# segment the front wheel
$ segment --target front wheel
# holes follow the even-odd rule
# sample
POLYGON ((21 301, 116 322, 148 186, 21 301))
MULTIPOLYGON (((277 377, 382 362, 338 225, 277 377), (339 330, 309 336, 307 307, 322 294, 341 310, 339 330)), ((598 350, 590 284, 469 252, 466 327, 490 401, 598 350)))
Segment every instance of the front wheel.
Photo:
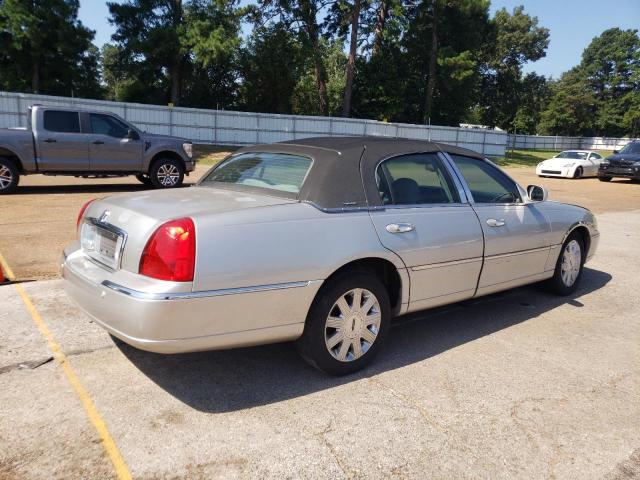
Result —
POLYGON ((553 277, 549 280, 548 285, 553 292, 563 296, 569 295, 575 291, 582 276, 584 263, 586 256, 584 241, 579 233, 572 233, 564 242, 557 261, 553 277))
POLYGON ((19 180, 19 172, 12 160, 6 158, 0 157, 0 195, 12 193, 17 187, 19 180))
POLYGON ((574 179, 578 179, 582 177, 583 175, 583 168, 578 166, 574 172, 573 177, 574 179))
POLYGON ((155 188, 174 188, 179 186, 183 183, 185 170, 184 165, 180 162, 171 158, 162 158, 153 163, 149 173, 149 177, 152 184, 155 188))
POLYGON ((320 370, 333 375, 344 375, 358 371, 371 362, 385 340, 389 328, 390 318, 390 304, 388 292, 380 280, 370 273, 354 271, 346 273, 334 279, 322 287, 312 305, 307 318, 303 335, 296 341, 296 347, 304 359, 320 370))

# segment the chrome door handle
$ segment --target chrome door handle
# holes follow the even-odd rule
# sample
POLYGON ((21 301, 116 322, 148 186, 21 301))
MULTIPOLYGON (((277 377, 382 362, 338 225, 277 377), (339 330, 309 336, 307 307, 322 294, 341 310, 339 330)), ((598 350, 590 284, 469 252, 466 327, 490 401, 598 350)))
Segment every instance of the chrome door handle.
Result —
POLYGON ((487 225, 491 227, 497 227, 504 226, 506 222, 504 221, 506 220, 502 219, 497 220, 492 218, 486 220, 487 225))
POLYGON ((388 224, 386 227, 387 232, 392 233, 406 233, 415 230, 415 226, 413 224, 409 223, 399 223, 395 224, 388 224))

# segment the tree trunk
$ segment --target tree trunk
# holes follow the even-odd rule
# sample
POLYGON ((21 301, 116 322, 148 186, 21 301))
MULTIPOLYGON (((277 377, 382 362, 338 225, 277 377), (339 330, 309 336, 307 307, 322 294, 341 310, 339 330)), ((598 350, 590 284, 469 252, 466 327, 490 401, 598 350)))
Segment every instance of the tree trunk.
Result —
POLYGON ((34 94, 40 93, 40 65, 38 59, 34 57, 32 64, 32 90, 34 94))
POLYGON ((329 113, 328 98, 326 82, 326 74, 322 60, 319 41, 318 28, 316 21, 316 11, 308 3, 305 18, 303 18, 309 38, 312 49, 312 53, 314 62, 314 74, 318 91, 318 103, 320 114, 328 117, 329 113))
POLYGON ((388 0, 381 0, 380 5, 377 11, 376 18, 376 25, 374 33, 374 41, 373 46, 372 55, 375 55, 380 52, 382 45, 382 37, 383 35, 389 8, 388 0))
POLYGON ((426 87, 425 106, 423 122, 425 124, 430 123, 431 112, 433 104, 433 94, 435 86, 437 62, 438 46, 437 24, 438 18, 437 0, 433 0, 432 27, 431 50, 430 54, 428 78, 426 87))
POLYGON ((359 25, 359 18, 361 6, 361 0, 355 0, 353 8, 351 27, 350 46, 348 61, 346 69, 346 82, 343 103, 342 117, 349 117, 351 109, 351 101, 353 85, 354 68, 357 50, 358 29, 359 25))
POLYGON ((181 63, 178 59, 178 61, 174 63, 171 69, 170 74, 171 87, 170 96, 171 102, 174 106, 178 106, 180 104, 181 90, 181 63))
MULTIPOLYGON (((175 57, 172 62, 169 71, 171 85, 170 90, 170 100, 173 105, 176 106, 180 105, 181 96, 182 71, 184 63, 179 50, 181 48, 177 45, 178 50, 175 54, 175 57)), ((177 31, 183 23, 183 17, 182 0, 173 0, 174 5, 172 13, 173 21, 173 26, 177 31)))

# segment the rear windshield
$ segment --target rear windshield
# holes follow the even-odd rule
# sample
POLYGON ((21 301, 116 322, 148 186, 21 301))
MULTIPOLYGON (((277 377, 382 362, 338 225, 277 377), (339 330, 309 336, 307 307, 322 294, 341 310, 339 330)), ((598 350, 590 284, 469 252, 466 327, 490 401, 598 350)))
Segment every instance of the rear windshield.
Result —
POLYGON ((556 158, 577 159, 584 159, 587 157, 587 153, 585 152, 566 151, 559 153, 556 157, 556 158))
POLYGON ((202 185, 219 183, 224 184, 232 184, 290 193, 298 195, 312 162, 309 158, 290 154, 257 152, 251 152, 234 156, 224 161, 202 180, 202 185))

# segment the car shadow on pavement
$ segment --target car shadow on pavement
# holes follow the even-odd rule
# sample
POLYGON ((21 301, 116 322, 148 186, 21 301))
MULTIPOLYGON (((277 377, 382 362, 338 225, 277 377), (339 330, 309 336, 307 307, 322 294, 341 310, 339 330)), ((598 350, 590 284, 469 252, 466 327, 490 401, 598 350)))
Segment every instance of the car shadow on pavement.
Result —
POLYGON ((116 345, 130 361, 154 382, 170 394, 186 404, 200 411, 217 413, 240 410, 302 396, 419 362, 461 345, 525 321, 534 321, 541 315, 559 306, 567 304, 579 308, 583 306, 579 298, 605 286, 613 278, 607 273, 585 267, 581 286, 572 296, 562 297, 547 293, 537 285, 529 286, 419 313, 404 316, 395 320, 386 344, 371 366, 360 372, 344 377, 331 377, 308 366, 297 354, 291 343, 286 343, 239 349, 175 355, 161 355, 138 350, 116 339, 116 345))

